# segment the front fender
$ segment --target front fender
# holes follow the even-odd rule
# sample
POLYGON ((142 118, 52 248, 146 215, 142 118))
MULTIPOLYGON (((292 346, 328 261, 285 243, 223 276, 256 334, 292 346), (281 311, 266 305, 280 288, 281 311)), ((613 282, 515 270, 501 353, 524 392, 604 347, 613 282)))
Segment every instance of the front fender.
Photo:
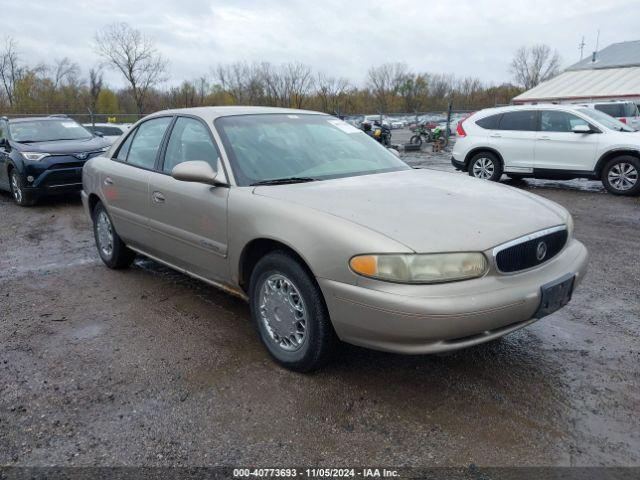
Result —
POLYGON ((231 188, 228 201, 229 243, 228 253, 232 283, 239 284, 241 255, 246 245, 257 239, 270 239, 285 244, 299 255, 317 278, 324 278, 345 283, 356 284, 357 276, 349 269, 348 264, 351 257, 357 254, 381 252, 413 253, 410 248, 384 235, 336 216, 318 210, 282 200, 253 194, 253 188, 247 187, 231 188))

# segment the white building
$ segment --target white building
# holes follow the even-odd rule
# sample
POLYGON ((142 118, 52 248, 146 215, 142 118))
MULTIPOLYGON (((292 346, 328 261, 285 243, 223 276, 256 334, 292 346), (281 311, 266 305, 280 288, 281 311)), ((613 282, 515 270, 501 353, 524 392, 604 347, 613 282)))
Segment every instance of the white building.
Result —
POLYGON ((564 103, 573 103, 595 101, 620 100, 633 101, 640 105, 640 40, 613 44, 573 65, 559 75, 519 95, 513 99, 513 104, 547 103, 551 102, 564 103))

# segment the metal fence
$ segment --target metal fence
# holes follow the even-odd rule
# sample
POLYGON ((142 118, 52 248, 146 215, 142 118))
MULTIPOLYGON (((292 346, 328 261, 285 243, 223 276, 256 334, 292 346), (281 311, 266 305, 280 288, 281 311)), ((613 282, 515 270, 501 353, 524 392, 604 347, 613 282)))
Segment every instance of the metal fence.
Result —
POLYGON ((31 113, 2 113, 0 116, 10 118, 43 117, 61 115, 71 118, 82 124, 109 123, 134 123, 147 114, 113 113, 67 113, 53 114, 31 113))

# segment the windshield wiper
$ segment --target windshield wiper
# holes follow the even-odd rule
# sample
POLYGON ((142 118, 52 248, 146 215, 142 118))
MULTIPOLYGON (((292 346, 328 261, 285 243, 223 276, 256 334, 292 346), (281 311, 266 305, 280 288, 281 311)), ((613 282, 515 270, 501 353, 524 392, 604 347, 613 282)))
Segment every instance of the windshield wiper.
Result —
POLYGON ((287 184, 302 183, 316 181, 316 178, 306 177, 287 177, 281 178, 260 181, 250 184, 250 186, 269 185, 278 185, 287 184))

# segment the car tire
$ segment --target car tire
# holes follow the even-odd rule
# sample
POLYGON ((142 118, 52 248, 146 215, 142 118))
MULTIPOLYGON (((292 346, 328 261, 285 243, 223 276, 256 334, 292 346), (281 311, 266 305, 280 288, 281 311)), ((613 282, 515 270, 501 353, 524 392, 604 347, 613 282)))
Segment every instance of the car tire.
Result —
POLYGON ((322 293, 312 276, 297 258, 285 251, 275 251, 266 255, 258 261, 251 275, 249 288, 251 317, 262 341, 270 355, 283 367, 298 372, 309 372, 319 369, 328 361, 337 344, 337 338, 332 326, 322 293))
POLYGON ((420 135, 413 135, 410 139, 410 144, 415 145, 421 146, 423 141, 420 135))
POLYGON ((105 265, 112 269, 124 269, 130 266, 134 259, 136 254, 126 246, 116 232, 110 217, 103 204, 99 201, 95 206, 92 213, 94 236, 99 255, 105 265))
POLYGON ((608 191, 615 195, 622 195, 631 196, 640 195, 640 159, 630 155, 622 155, 612 159, 605 164, 601 174, 601 180, 608 191))
POLYGON ((20 206, 25 207, 34 205, 37 201, 37 196, 25 189, 24 184, 24 179, 16 169, 12 168, 9 172, 10 189, 15 203, 20 206))
POLYGON ((481 152, 476 154, 470 159, 468 167, 468 173, 471 177, 493 181, 499 181, 503 172, 502 164, 495 154, 488 152, 481 152))

